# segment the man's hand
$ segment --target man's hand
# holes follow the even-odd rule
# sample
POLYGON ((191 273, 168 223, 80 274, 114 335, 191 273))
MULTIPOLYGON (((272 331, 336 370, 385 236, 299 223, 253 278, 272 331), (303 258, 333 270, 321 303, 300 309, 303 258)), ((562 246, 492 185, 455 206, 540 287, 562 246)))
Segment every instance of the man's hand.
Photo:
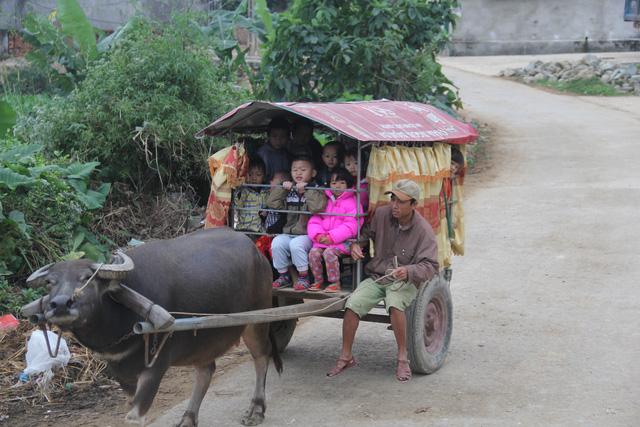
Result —
POLYGON ((408 271, 406 267, 405 266, 401 266, 394 270, 390 273, 396 280, 401 281, 406 281, 408 278, 408 271))
POLYGON ((357 261, 357 260, 365 258, 362 252, 362 248, 360 246, 357 242, 355 242, 351 244, 351 254, 353 259, 357 261))

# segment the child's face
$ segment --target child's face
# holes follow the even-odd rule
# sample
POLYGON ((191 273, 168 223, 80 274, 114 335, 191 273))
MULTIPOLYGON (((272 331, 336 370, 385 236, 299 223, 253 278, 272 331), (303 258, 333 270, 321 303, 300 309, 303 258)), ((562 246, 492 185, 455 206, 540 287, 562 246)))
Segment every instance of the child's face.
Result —
POLYGON ((298 160, 293 162, 292 167, 291 173, 293 178, 294 183, 303 182, 308 183, 316 175, 316 171, 310 163, 304 160, 298 160))
POLYGON ((344 192, 342 191, 334 191, 333 189, 347 189, 347 182, 344 180, 339 180, 336 175, 331 176, 330 187, 332 190, 332 194, 337 198, 338 197, 344 192))
POLYGON ((284 129, 275 128, 271 130, 268 136, 269 141, 273 148, 280 150, 284 148, 288 141, 289 137, 288 131, 284 129))
POLYGON ((247 183, 250 184, 263 184, 265 177, 265 173, 263 169, 259 167, 253 167, 255 168, 250 168, 247 174, 247 183))
POLYGON ((451 175, 453 175, 457 173, 461 169, 461 165, 458 163, 454 161, 451 161, 450 170, 451 175))
POLYGON ((356 158, 352 157, 345 157, 345 159, 344 163, 345 167, 351 174, 351 175, 355 177, 357 173, 358 163, 356 158))
POLYGON ((299 126, 293 131, 292 136, 295 145, 300 146, 304 146, 308 145, 311 140, 313 136, 313 128, 307 126, 301 125, 303 126, 299 126))
POLYGON ((277 174, 275 175, 274 175, 270 182, 270 185, 279 185, 283 183, 285 179, 283 177, 281 174, 277 174))
POLYGON ((328 169, 332 169, 337 166, 339 162, 338 155, 338 151, 337 147, 333 146, 325 146, 323 151, 322 158, 323 162, 328 169))

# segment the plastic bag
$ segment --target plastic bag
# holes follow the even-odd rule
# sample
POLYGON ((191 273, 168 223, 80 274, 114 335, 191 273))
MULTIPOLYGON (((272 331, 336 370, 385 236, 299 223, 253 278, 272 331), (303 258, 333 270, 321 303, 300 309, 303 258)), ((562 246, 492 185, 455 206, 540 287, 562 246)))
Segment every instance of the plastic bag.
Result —
MULTIPOLYGON (((42 330, 35 330, 31 335, 27 345, 26 360, 27 366, 23 371, 25 375, 38 374, 56 367, 66 366, 71 356, 65 339, 61 339, 58 353, 56 357, 51 357, 47 348, 47 344, 42 330)), ((51 331, 47 331, 49 341, 52 353, 55 351, 58 340, 58 336, 51 331)))

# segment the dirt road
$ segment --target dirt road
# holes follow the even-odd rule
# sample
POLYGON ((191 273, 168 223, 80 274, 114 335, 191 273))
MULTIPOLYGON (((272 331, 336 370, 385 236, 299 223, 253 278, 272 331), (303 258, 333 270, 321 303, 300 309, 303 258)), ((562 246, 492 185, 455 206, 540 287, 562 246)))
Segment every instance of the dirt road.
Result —
MULTIPOLYGON (((491 168, 466 180, 467 256, 454 259, 452 290, 454 305, 454 331, 449 355, 442 369, 429 376, 416 375, 407 385, 395 381, 395 346, 392 332, 378 324, 361 324, 354 349, 358 366, 331 380, 324 378, 339 353, 341 322, 314 317, 301 323, 283 356, 285 373, 279 378, 271 368, 267 388, 267 426, 418 425, 637 425, 640 418, 640 293, 637 288, 640 266, 637 256, 640 227, 640 98, 590 98, 559 95, 491 76, 505 66, 481 64, 482 58, 444 60, 446 74, 459 86, 465 105, 465 115, 490 124, 494 131, 489 152, 491 168)), ((238 425, 252 393, 254 377, 252 364, 247 359, 215 380, 200 413, 200 425, 238 425)), ((162 415, 152 426, 164 426, 176 421, 186 406, 185 402, 162 415)))

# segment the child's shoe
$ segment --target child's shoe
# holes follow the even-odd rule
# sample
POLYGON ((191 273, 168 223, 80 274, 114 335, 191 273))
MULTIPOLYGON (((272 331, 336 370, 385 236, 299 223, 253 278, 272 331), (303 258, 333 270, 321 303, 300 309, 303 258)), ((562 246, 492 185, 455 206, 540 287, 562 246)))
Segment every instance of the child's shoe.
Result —
POLYGON ((298 284, 294 285, 294 290, 300 292, 304 292, 308 290, 310 286, 310 282, 308 276, 301 276, 303 275, 299 276, 298 284))
POLYGON ((291 286, 291 279, 289 275, 285 274, 286 275, 281 274, 275 282, 273 282, 273 289, 278 289, 287 287, 291 286))
POLYGON ((339 283, 333 283, 331 284, 325 288, 324 292, 329 293, 334 293, 339 292, 341 288, 339 283))
POLYGON ((316 282, 311 285, 308 290, 311 291, 320 291, 323 289, 321 289, 323 285, 322 283, 318 283, 316 282))

